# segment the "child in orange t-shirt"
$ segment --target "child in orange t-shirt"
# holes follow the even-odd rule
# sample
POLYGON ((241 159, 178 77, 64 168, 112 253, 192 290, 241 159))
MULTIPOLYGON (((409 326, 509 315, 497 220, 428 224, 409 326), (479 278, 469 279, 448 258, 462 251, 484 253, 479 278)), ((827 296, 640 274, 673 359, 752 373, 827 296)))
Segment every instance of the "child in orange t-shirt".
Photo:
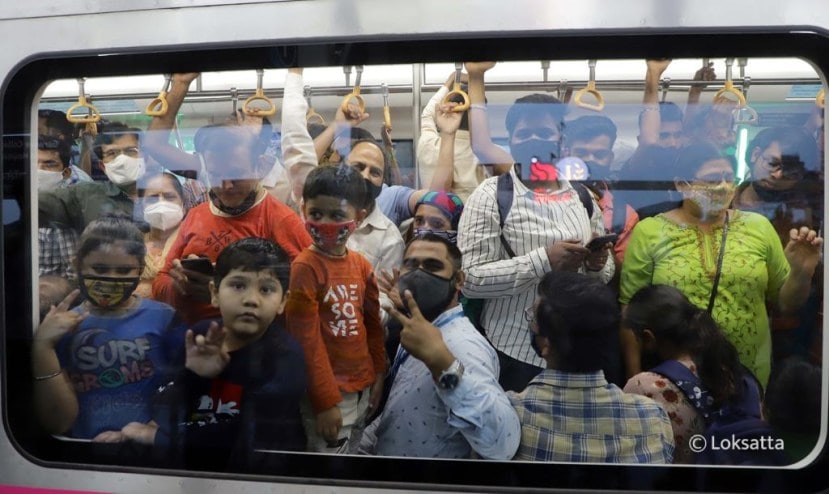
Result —
POLYGON ((308 176, 304 185, 302 209, 313 245, 300 253, 292 263, 289 294, 286 309, 288 329, 298 339, 305 352, 308 381, 308 396, 303 411, 309 450, 323 452, 342 452, 347 450, 352 427, 361 424, 379 404, 387 365, 384 347, 384 333, 380 317, 379 293, 371 264, 358 253, 347 250, 346 243, 357 223, 366 217, 367 188, 362 177, 350 168, 326 166, 314 169, 308 176))

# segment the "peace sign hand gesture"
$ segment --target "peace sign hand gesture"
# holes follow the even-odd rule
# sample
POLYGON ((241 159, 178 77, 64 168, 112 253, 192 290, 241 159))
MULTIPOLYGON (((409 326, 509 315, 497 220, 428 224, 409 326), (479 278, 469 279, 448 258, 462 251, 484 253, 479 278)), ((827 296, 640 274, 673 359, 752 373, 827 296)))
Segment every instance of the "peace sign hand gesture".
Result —
POLYGON ((185 333, 186 368, 198 375, 205 378, 213 378, 220 374, 231 360, 229 354, 223 347, 225 336, 225 329, 215 321, 210 324, 206 335, 195 335, 191 329, 185 333))
POLYGON ((432 373, 435 380, 451 365, 455 358, 446 346, 439 329, 430 322, 424 318, 410 290, 406 290, 403 294, 404 300, 409 309, 411 316, 404 315, 394 307, 386 306, 385 310, 401 323, 403 327, 400 334, 400 342, 403 347, 412 356, 423 362, 432 373))
POLYGON ((52 306, 50 310, 35 332, 34 339, 36 343, 42 343, 52 348, 56 345, 59 340, 68 332, 73 332, 82 321, 88 317, 88 312, 85 311, 81 312, 69 311, 70 304, 80 293, 80 289, 75 289, 68 295, 56 306, 52 306))

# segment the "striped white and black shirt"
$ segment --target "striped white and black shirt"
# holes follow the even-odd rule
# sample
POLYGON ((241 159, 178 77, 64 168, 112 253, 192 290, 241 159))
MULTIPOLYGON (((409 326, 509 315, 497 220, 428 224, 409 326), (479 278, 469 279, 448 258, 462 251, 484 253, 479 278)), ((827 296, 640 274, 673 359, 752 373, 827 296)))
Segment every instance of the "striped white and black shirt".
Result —
MULTIPOLYGON (((504 235, 516 255, 511 260, 501 244, 497 200, 497 177, 488 178, 473 192, 466 204, 459 224, 458 245, 463 255, 463 270, 466 276, 463 292, 467 297, 485 299, 481 322, 494 346, 499 350, 518 360, 541 367, 546 364, 531 350, 528 324, 522 312, 535 303, 536 288, 543 275, 552 269, 545 249, 549 246, 561 240, 580 239, 585 245, 595 234, 604 235, 601 210, 594 199, 592 218, 588 218, 587 211, 581 202, 577 193, 568 181, 560 180, 560 190, 548 193, 537 193, 530 190, 513 175, 514 193, 512 206, 505 220, 504 235)), ((608 256, 608 260, 601 271, 587 273, 608 282, 612 278, 615 268, 612 256, 608 256)))

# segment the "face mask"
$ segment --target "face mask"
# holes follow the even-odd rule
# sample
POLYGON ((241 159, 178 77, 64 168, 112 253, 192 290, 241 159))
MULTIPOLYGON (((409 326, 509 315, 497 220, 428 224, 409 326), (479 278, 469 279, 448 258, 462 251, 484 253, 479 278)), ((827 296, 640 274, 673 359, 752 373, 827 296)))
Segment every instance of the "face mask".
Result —
POLYGON ((166 231, 178 226, 182 220, 184 215, 183 208, 179 205, 171 202, 163 201, 159 201, 144 208, 144 219, 150 226, 159 230, 166 231))
POLYGON ((64 180, 63 172, 44 170, 37 169, 38 191, 49 191, 57 189, 61 185, 64 180))
POLYGON ((363 179, 365 180, 369 198, 372 203, 377 199, 382 191, 382 185, 378 186, 376 185, 368 179, 363 179))
POLYGON ((140 282, 140 277, 121 278, 105 277, 96 277, 79 274, 79 288, 84 298, 94 305, 101 308, 110 308, 120 305, 130 297, 140 282))
POLYGON ((139 177, 143 176, 145 169, 145 163, 143 158, 133 158, 124 154, 123 153, 110 162, 105 164, 104 172, 109 180, 116 185, 121 186, 135 183, 139 177))
POLYGON ((610 177, 610 166, 603 166, 593 161, 589 161, 584 163, 589 171, 589 176, 591 180, 600 181, 607 181, 610 177))
POLYGON ((418 268, 399 277, 398 286, 401 298, 406 289, 410 291, 422 314, 426 320, 432 321, 445 311, 457 292, 454 282, 454 277, 446 279, 418 268))
POLYGON ((558 141, 544 140, 533 138, 522 142, 509 145, 512 156, 516 162, 521 165, 521 178, 525 180, 554 180, 548 176, 556 171, 554 164, 560 156, 560 147, 558 141), (546 165, 550 172, 546 177, 539 173, 542 170, 536 170, 534 174, 532 168, 544 167, 546 165), (533 163, 533 158, 536 158, 535 163, 533 163))
POLYGON ((453 244, 457 245, 457 231, 451 230, 430 230, 426 229, 416 228, 414 231, 414 236, 416 237, 427 233, 435 235, 443 238, 453 244))
POLYGON ((689 190, 683 194, 686 199, 692 202, 699 207, 704 216, 710 216, 718 213, 726 209, 732 201, 734 197, 736 188, 734 184, 728 183, 722 183, 724 184, 712 185, 688 184, 689 190))
POLYGON ((209 198, 210 198, 213 205, 218 209, 224 213, 231 216, 237 216, 249 210, 255 203, 258 193, 258 189, 254 188, 239 206, 233 207, 224 205, 212 189, 208 191, 209 198))
POLYGON ((353 220, 339 223, 318 223, 306 220, 306 229, 311 237, 315 245, 324 251, 329 252, 334 251, 345 245, 350 235, 356 228, 356 221, 353 220))

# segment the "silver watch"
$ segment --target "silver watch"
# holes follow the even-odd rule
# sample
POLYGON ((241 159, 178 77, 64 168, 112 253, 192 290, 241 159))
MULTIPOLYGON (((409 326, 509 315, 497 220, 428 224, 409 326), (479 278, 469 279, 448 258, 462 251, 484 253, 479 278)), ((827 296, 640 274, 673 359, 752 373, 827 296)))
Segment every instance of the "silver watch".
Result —
POLYGON ((456 388, 460 381, 464 372, 464 366, 459 360, 455 359, 449 367, 441 373, 437 383, 440 388, 446 390, 452 390, 456 388))

